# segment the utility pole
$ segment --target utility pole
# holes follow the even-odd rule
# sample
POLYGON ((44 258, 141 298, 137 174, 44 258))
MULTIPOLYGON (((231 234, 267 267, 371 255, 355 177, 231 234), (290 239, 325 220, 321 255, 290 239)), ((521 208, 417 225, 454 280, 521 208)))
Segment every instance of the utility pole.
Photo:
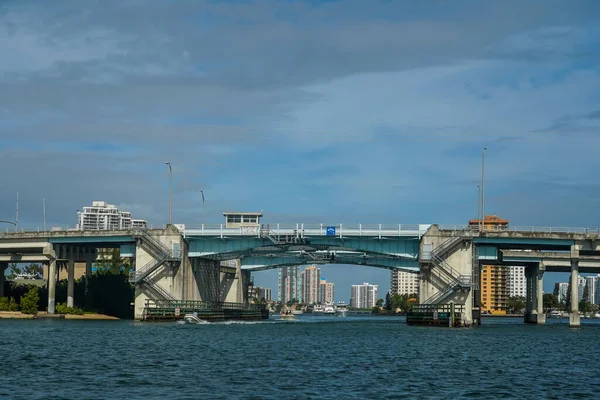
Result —
POLYGON ((204 195, 203 190, 200 190, 202 197, 202 226, 204 226, 204 215, 205 203, 205 199, 204 195))
POLYGON ((484 183, 485 179, 484 175, 485 171, 485 151, 488 149, 485 146, 482 152, 482 172, 481 193, 481 227, 480 232, 485 229, 484 220, 485 222, 485 194, 484 183))
POLYGON ((167 161, 166 164, 169 168, 169 225, 173 224, 172 223, 172 167, 169 161, 167 161))
POLYGON ((478 194, 477 207, 478 207, 477 211, 477 215, 478 225, 480 225, 481 206, 481 186, 479 185, 477 185, 478 190, 478 194))
POLYGON ((18 230, 18 226, 19 210, 19 194, 17 191, 16 204, 16 213, 15 228, 15 232, 19 231, 18 230))

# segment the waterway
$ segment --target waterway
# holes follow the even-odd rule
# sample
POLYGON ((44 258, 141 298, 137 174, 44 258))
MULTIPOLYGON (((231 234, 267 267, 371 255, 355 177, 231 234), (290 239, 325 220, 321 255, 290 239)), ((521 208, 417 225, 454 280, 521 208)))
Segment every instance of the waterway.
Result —
POLYGON ((569 329, 567 320, 550 320, 546 326, 525 325, 518 319, 485 319, 481 327, 462 329, 407 327, 403 318, 363 316, 340 318, 302 315, 295 321, 279 321, 276 316, 266 322, 187 325, 174 323, 146 323, 125 321, 0 320, 0 398, 13 399, 406 399, 512 398, 519 399, 556 399, 597 398, 600 391, 600 320, 583 320, 581 329, 569 329))

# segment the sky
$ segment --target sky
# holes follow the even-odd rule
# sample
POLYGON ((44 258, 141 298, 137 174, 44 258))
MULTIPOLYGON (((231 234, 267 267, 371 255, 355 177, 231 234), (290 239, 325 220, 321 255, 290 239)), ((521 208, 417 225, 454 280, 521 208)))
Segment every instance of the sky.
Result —
MULTIPOLYGON (((46 199, 47 225, 75 225, 77 210, 95 200, 106 200, 157 226, 168 222, 168 160, 173 166, 173 222, 197 227, 202 215, 201 188, 205 195, 205 224, 221 223, 223 210, 264 211, 264 223, 421 223, 464 224, 477 215, 477 186, 481 178, 481 152, 485 145, 485 210, 510 220, 512 225, 600 226, 600 182, 597 177, 597 154, 600 147, 600 1, 362 1, 176 1, 103 0, 42 2, 0 1, 0 167, 3 171, 0 201, 0 219, 14 220, 16 192, 19 196, 19 225, 30 228, 43 225, 42 198, 46 199)), ((383 294, 389 287, 389 271, 361 267, 325 266, 321 272, 339 288, 339 300, 347 300, 351 283, 378 283, 383 294)), ((257 283, 276 288, 276 271, 256 273, 257 283)))

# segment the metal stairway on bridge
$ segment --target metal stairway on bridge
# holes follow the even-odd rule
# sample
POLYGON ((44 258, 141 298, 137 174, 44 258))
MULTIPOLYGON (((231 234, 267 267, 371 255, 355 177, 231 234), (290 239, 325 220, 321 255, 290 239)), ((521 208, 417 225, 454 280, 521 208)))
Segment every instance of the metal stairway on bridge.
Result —
POLYGON ((180 261, 180 255, 176 254, 164 245, 144 231, 137 231, 132 236, 139 241, 141 247, 149 253, 153 258, 147 263, 133 271, 130 272, 129 282, 135 284, 144 285, 164 299, 169 300, 176 300, 170 293, 158 285, 148 277, 160 267, 166 264, 180 261))
POLYGON ((440 290, 438 292, 423 302, 422 304, 439 304, 458 290, 463 289, 470 289, 472 281, 472 275, 463 275, 454 269, 445 261, 444 256, 448 255, 454 249, 468 239, 462 235, 457 235, 448 239, 440 246, 431 252, 429 257, 422 261, 428 262, 436 268, 431 268, 431 273, 429 274, 430 282, 440 290))
POLYGON ((271 230, 269 225, 261 225, 260 230, 260 237, 268 239, 276 245, 296 244, 300 244, 305 242, 303 237, 299 232, 299 230, 295 230, 293 235, 287 234, 283 236, 271 230))

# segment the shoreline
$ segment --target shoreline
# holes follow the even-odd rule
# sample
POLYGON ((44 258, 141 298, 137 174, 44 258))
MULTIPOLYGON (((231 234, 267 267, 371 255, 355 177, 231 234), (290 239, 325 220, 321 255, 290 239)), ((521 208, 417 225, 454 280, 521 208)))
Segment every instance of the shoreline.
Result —
POLYGON ((481 314, 480 317, 483 318, 489 318, 487 317, 496 318, 521 318, 525 316, 522 314, 481 314))
POLYGON ((120 320, 119 318, 107 315, 94 313, 86 313, 82 315, 62 314, 48 314, 46 311, 40 312, 36 315, 26 314, 19 312, 4 311, 0 311, 0 319, 54 319, 77 320, 120 320))

